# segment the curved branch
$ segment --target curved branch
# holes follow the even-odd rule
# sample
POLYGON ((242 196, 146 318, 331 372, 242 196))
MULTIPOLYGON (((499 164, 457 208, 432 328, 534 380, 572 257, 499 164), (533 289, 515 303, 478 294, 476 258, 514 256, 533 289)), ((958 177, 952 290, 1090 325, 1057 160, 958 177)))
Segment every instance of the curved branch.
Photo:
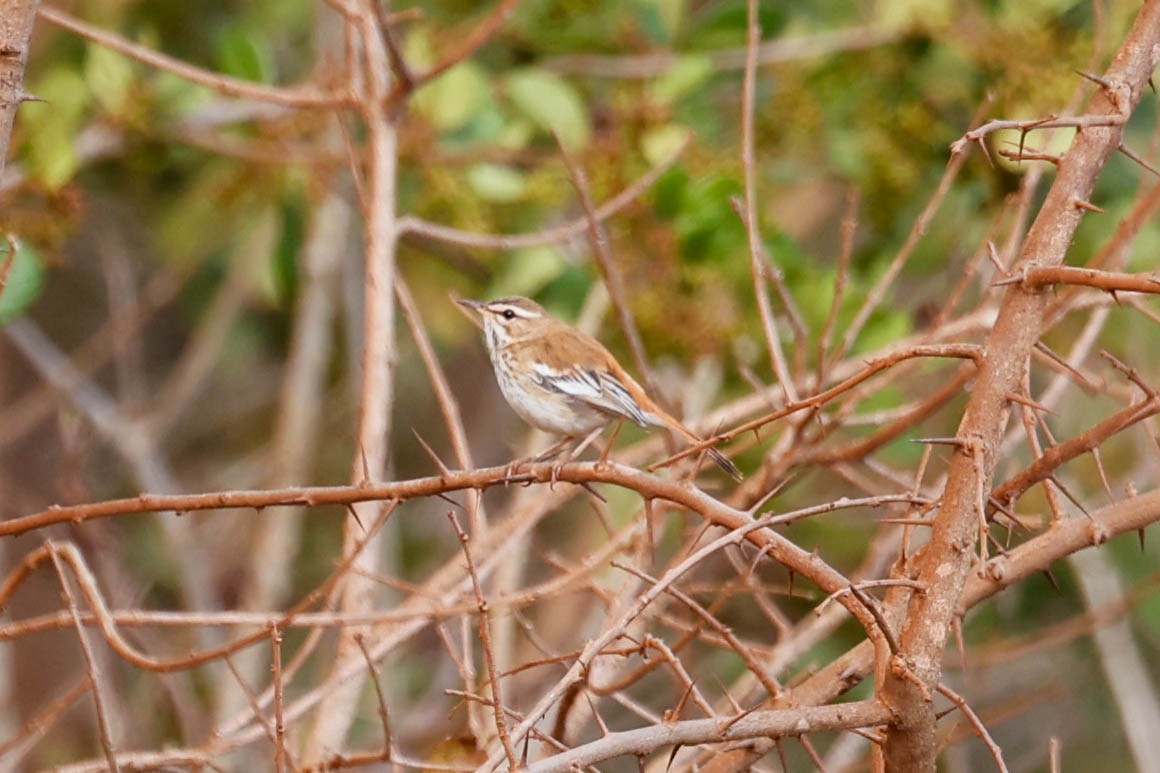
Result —
POLYGON ((777 738, 825 730, 845 730, 877 726, 890 721, 891 711, 878 701, 867 700, 836 705, 750 712, 733 718, 685 720, 626 731, 610 733, 596 740, 529 766, 528 773, 563 773, 584 768, 619 756, 648 754, 669 746, 737 741, 755 738, 777 738))
MULTIPOLYGON (((560 226, 531 233, 515 235, 499 235, 475 233, 427 221, 415 216, 403 216, 398 219, 397 226, 400 237, 412 233, 429 238, 469 247, 500 249, 511 249, 561 243, 580 236, 588 228, 589 216, 585 214, 560 226)), ((595 208, 594 213, 598 221, 606 220, 636 199, 679 159, 691 142, 687 141, 662 161, 618 194, 595 208)))
POLYGON ((224 94, 299 108, 341 106, 349 101, 345 95, 322 91, 312 88, 284 88, 260 84, 195 67, 182 60, 163 54, 82 21, 58 9, 46 6, 39 9, 39 16, 46 21, 121 54, 194 83, 202 85, 224 94))

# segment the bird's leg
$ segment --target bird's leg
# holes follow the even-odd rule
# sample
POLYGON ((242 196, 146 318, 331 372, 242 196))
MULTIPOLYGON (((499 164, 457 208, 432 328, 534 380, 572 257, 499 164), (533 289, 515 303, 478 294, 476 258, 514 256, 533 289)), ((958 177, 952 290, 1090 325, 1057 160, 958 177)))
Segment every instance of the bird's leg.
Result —
POLYGON ((603 426, 594 429, 587 435, 573 448, 568 451, 553 465, 551 479, 554 484, 563 465, 569 462, 574 458, 578 457, 600 434, 603 430, 603 426))
POLYGON ((518 468, 526 463, 526 459, 520 458, 522 459, 515 459, 508 463, 504 469, 504 481, 505 485, 514 478, 518 468))
POLYGON ((543 452, 534 457, 531 461, 537 463, 541 463, 549 460, 553 458, 563 451, 567 446, 575 440, 573 436, 568 436, 555 443, 543 452))
MULTIPOLYGON (((582 438, 574 447, 565 450, 553 465, 551 470, 550 483, 550 488, 554 486, 558 479, 559 473, 563 466, 581 454, 603 430, 603 426, 594 429, 587 435, 582 438)), ((565 443, 573 442, 576 438, 572 437, 566 439, 565 443)))
POLYGON ((612 433, 599 458, 597 464, 598 467, 605 465, 614 442, 623 424, 623 420, 617 420, 614 425, 612 433))
POLYGON ((542 463, 556 456, 569 443, 574 439, 570 437, 566 437, 551 446, 543 452, 537 455, 519 458, 512 461, 505 467, 505 478, 512 478, 515 474, 519 467, 531 464, 542 463))
POLYGON ((556 457, 564 451, 564 460, 553 465, 550 478, 550 488, 553 488, 557 478, 558 467, 571 458, 571 454, 566 451, 567 447, 576 440, 573 436, 567 436, 551 446, 543 452, 533 458, 531 461, 535 463, 540 463, 548 461, 556 457))
MULTIPOLYGON (((541 463, 550 459, 557 455, 574 438, 566 437, 551 446, 542 453, 535 456, 522 457, 509 462, 504 469, 504 479, 505 484, 514 479, 519 468, 531 464, 541 463)), ((527 481, 524 485, 530 485, 531 481, 527 481)))
MULTIPOLYGON (((586 436, 581 441, 569 455, 570 458, 577 456, 584 450, 600 435, 604 428, 603 426, 594 429, 586 436)), ((616 426, 619 427, 619 421, 616 426)))

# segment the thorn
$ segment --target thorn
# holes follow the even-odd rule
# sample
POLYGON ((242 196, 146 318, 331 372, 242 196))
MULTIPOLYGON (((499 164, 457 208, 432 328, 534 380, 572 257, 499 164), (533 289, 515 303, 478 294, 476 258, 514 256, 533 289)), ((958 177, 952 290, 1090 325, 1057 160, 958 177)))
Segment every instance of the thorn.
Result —
POLYGON ((359 452, 363 475, 359 485, 364 486, 370 485, 371 477, 365 448, 360 445, 359 452))
POLYGON ((596 490, 592 486, 589 482, 581 482, 579 485, 586 490, 589 494, 603 503, 608 504, 607 499, 596 490))
POLYGON ((679 719, 681 713, 684 709, 690 696, 695 688, 695 680, 690 680, 690 681, 683 693, 676 706, 672 711, 673 720, 675 721, 679 719))
POLYGON ((988 240, 987 245, 987 256, 990 261, 1002 275, 1007 276, 1010 274, 1008 267, 1004 266, 993 241, 988 240))
POLYGON ((979 137, 978 142, 980 149, 991 168, 994 169, 996 165, 992 156, 989 148, 985 139, 981 137, 979 137))
POLYGON ((1017 284, 1024 282, 1025 278, 1023 275, 1009 276, 1008 278, 992 282, 991 286, 996 287, 1007 286, 1017 284))
POLYGON ((1097 393, 1106 391, 1106 384, 1094 382, 1068 363, 1065 359, 1055 352, 1042 341, 1038 341, 1035 345, 1036 350, 1060 366, 1063 370, 1067 371, 1080 386, 1091 393, 1097 393))
POLYGON ((1074 72, 1081 77, 1098 85, 1105 89, 1109 90, 1111 89, 1111 85, 1106 79, 1091 73, 1076 69, 1074 72))
POLYGON ((1029 530, 1016 515, 1006 506, 995 497, 988 494, 988 504, 995 508, 996 512, 1007 518, 1010 523, 1014 525, 1014 528, 1023 531, 1029 530))
POLYGON ((1055 475, 1050 475, 1045 479, 1052 482, 1065 496, 1069 500, 1087 517, 1092 520, 1095 520, 1083 505, 1055 475))
POLYGON ((746 511, 751 517, 755 517, 759 509, 770 501, 775 496, 781 492, 791 483, 795 481, 799 478, 801 473, 797 470, 788 475, 762 495, 753 506, 746 511))
POLYGON ((362 531, 364 535, 367 533, 364 525, 358 515, 357 512, 352 504, 347 504, 346 507, 350 515, 355 521, 358 525, 362 531))
POLYGON ((1158 395, 1156 391, 1144 378, 1142 378, 1136 369, 1124 363, 1106 350, 1100 350, 1098 354, 1110 363, 1114 369, 1119 371, 1130 381, 1142 390, 1147 397, 1154 398, 1158 395))
POLYGON ((1105 213, 1104 209, 1088 201, 1076 198, 1072 200, 1072 205, 1078 208, 1101 214, 1105 213))
POLYGON ((436 497, 440 498, 448 503, 453 506, 466 513, 466 508, 461 504, 452 499, 444 493, 436 493, 436 497))
POLYGON ((412 433, 430 458, 436 465, 440 471, 440 477, 450 476, 451 472, 428 444, 421 436, 413 426, 411 429, 412 433))
POLYGON ((1049 569, 1044 569, 1043 573, 1049 583, 1056 592, 1060 592, 1060 588, 1056 579, 1053 574, 1049 569))
POLYGON ((1119 151, 1154 175, 1160 177, 1160 171, 1155 168, 1144 159, 1125 145, 1121 143, 1118 148, 1119 151))
POLYGON ((28 102, 32 102, 47 103, 47 100, 26 92, 23 92, 20 97, 19 101, 22 103, 28 102))
POLYGON ((735 714, 739 714, 744 711, 741 706, 732 695, 717 675, 713 676, 724 697, 729 703, 732 710, 735 714))
MULTIPOLYGON (((734 709, 739 711, 735 716, 730 718, 720 730, 722 731, 726 731, 738 722, 758 710, 759 706, 755 706, 744 710, 734 709)), ((734 701, 730 695, 730 702, 736 705, 734 701)))
POLYGON ((1019 403, 1038 411, 1051 415, 1058 415, 1054 410, 1038 402, 1031 398, 1014 393, 1007 393, 1006 398, 1011 401, 1019 403))
POLYGON ((957 711, 959 707, 952 705, 940 711, 936 712, 935 717, 938 721, 945 717, 957 711))

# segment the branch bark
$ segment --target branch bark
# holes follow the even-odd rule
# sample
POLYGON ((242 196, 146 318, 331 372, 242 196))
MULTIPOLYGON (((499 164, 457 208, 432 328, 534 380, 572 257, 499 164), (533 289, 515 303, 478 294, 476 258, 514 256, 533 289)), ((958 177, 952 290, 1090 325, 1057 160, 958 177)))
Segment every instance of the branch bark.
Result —
MULTIPOLYGON (((366 141, 368 161, 364 218, 365 265, 364 286, 365 297, 359 418, 352 479, 363 484, 386 478, 394 387, 394 373, 397 360, 394 281, 398 228, 396 203, 397 133, 392 117, 382 108, 390 89, 390 56, 380 30, 374 0, 360 3, 351 32, 360 39, 362 62, 359 106, 367 137, 366 141)), ((366 673, 362 671, 325 698, 306 746, 306 761, 320 760, 325 751, 340 748, 355 714, 366 673)), ((348 613, 373 609, 377 584, 370 577, 381 570, 386 542, 381 531, 356 557, 344 585, 341 608, 348 613)), ((356 518, 348 518, 345 525, 343 555, 350 556, 363 537, 363 524, 374 522, 384 505, 380 503, 353 507, 356 518)), ((337 647, 335 664, 362 657, 360 639, 369 629, 353 627, 343 629, 337 647)))
MULTIPOLYGON (((912 594, 900 640, 902 669, 893 669, 884 681, 880 697, 896 711, 897 722, 888 729, 883 750, 888 771, 934 771, 937 751, 934 707, 929 697, 940 678, 941 660, 951 623, 960 608, 967 578, 974 561, 973 545, 981 515, 978 505, 990 487, 1004 430, 1010 413, 1009 395, 1018 393, 1028 367, 1030 354, 1042 331, 1049 294, 1030 288, 1013 285, 1004 297, 996 324, 986 343, 978 378, 956 436, 959 441, 929 543, 916 555, 910 574, 928 587, 927 594, 912 594)), ((1144 6, 1091 101, 1088 112, 1093 118, 1104 117, 1079 130, 1021 250, 1014 272, 1031 265, 1054 266, 1062 265, 1100 171, 1121 143, 1122 127, 1143 94, 1160 57, 1160 0, 1152 0, 1144 6)))
POLYGON ((24 71, 39 0, 3 0, 0 4, 0 179, 3 175, 13 126, 17 109, 26 98, 23 88, 24 71))

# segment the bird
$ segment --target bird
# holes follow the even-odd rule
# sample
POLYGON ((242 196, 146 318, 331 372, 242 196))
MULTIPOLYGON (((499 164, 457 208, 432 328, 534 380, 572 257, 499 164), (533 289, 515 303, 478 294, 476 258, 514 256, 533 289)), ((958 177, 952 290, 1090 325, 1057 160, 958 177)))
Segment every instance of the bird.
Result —
MULTIPOLYGON (((482 324, 486 345, 500 390, 511 408, 528 424, 568 441, 599 431, 612 422, 627 419, 643 427, 667 427, 694 444, 703 442, 701 438, 658 405, 599 341, 549 314, 541 305, 526 297, 510 296, 488 301, 456 299, 457 304, 477 314, 482 324)), ((744 477, 736 465, 717 449, 708 447, 707 456, 738 482, 744 477)))

